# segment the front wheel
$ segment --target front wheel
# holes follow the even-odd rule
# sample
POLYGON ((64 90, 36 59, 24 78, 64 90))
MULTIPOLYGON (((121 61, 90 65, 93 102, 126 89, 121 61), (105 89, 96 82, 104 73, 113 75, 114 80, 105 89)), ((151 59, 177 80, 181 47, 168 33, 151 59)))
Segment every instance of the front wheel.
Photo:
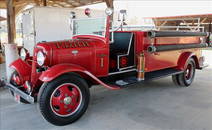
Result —
POLYGON ((62 125, 66 125, 72 123, 77 120, 84 114, 87 109, 89 103, 90 93, 86 81, 79 76, 74 74, 70 74, 66 75, 63 75, 52 81, 46 84, 45 85, 43 90, 41 94, 40 95, 39 104, 40 110, 44 118, 52 124, 61 126, 62 125))

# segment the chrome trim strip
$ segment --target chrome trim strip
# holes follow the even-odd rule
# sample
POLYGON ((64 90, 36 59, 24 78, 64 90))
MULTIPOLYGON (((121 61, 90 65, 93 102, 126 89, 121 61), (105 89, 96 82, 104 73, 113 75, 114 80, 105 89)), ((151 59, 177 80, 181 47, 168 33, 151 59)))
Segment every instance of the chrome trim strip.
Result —
POLYGON ((130 66, 118 69, 121 71, 127 69, 129 69, 135 67, 135 65, 131 66, 130 66))
POLYGON ((108 74, 111 75, 123 73, 134 71, 138 70, 136 69, 132 69, 128 70, 120 71, 116 72, 110 73, 108 74))

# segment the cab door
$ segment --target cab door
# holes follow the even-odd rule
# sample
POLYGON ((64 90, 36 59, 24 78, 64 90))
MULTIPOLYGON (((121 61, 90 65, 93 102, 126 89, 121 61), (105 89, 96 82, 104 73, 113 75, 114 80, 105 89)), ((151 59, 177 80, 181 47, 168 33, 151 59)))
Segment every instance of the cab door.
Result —
POLYGON ((96 48, 96 65, 95 63, 96 67, 96 75, 101 77, 103 76, 107 76, 109 71, 109 48, 108 44, 105 44, 104 47, 96 48))

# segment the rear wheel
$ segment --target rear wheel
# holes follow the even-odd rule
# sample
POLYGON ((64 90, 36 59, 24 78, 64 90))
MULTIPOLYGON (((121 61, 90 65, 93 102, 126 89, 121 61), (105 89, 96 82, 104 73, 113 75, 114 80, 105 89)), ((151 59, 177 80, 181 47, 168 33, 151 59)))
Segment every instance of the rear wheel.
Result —
POLYGON ((72 75, 63 75, 45 85, 43 90, 39 97, 40 97, 39 102, 39 106, 41 113, 46 120, 55 125, 64 125, 69 124, 76 121, 77 120, 84 114, 87 109, 89 102, 90 95, 89 91, 88 86, 85 80, 76 75, 70 74, 72 75))
POLYGON ((173 82, 177 85, 187 87, 191 85, 193 81, 195 76, 195 72, 196 66, 195 61, 193 59, 189 59, 188 64, 187 62, 186 68, 183 73, 176 75, 172 76, 173 82))
POLYGON ((173 83, 177 86, 181 86, 179 80, 179 74, 175 75, 173 75, 172 78, 173 83))
POLYGON ((193 80, 195 76, 195 71, 196 67, 195 62, 193 59, 190 59, 188 62, 188 63, 185 70, 182 74, 179 75, 179 80, 181 85, 186 87, 190 86, 193 81, 193 80))

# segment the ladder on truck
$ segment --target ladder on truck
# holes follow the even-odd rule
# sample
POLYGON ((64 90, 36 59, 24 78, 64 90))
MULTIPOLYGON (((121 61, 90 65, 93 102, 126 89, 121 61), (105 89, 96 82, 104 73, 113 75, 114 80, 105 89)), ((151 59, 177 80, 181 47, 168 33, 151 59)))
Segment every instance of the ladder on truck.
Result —
MULTIPOLYGON (((143 26, 133 25, 127 26, 129 25, 124 25, 118 30, 128 31, 137 30, 144 31, 148 31, 152 30, 157 31, 180 31, 197 32, 204 32, 204 26, 201 26, 200 18, 179 18, 175 19, 160 19, 154 20, 154 23, 156 23, 160 22, 160 25, 148 26, 143 26), (169 24, 174 24, 179 24, 175 26, 169 24)), ((118 27, 113 27, 116 28, 118 27)))

